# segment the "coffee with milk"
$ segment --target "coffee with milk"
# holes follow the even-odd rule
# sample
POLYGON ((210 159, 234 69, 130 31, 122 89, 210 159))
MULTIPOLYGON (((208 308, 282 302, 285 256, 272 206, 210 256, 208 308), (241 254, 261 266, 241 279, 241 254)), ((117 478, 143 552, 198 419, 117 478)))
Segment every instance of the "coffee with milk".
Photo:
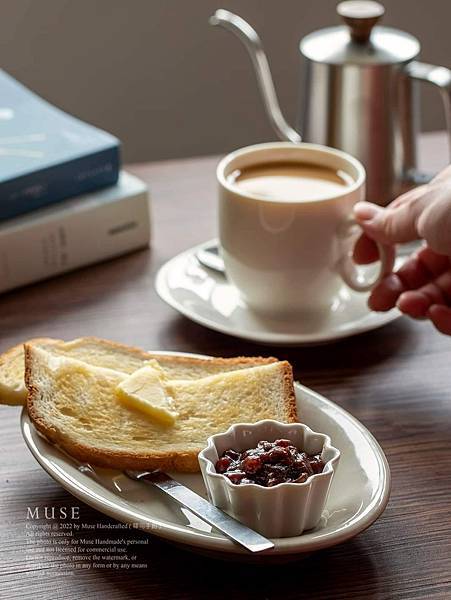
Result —
POLYGON ((354 183, 354 179, 347 173, 341 169, 337 170, 319 165, 297 162, 269 162, 234 170, 226 179, 229 183, 244 193, 263 198, 271 201, 290 202, 314 201, 332 197, 345 191, 345 189, 354 183))

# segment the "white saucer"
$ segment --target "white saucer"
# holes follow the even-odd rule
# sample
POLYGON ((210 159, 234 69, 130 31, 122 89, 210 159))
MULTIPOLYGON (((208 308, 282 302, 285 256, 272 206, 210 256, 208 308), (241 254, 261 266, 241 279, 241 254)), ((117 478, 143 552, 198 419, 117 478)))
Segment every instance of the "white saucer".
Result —
POLYGON ((250 310, 242 300, 238 291, 223 275, 201 265, 195 255, 201 249, 209 247, 215 242, 212 240, 183 252, 162 266, 157 275, 155 283, 156 291, 162 299, 179 312, 190 319, 211 329, 241 338, 265 344, 290 346, 313 345, 329 342, 354 335, 380 327, 398 318, 402 314, 396 309, 383 313, 372 312, 367 305, 368 294, 354 292, 345 286, 342 287, 330 311, 314 320, 280 321, 263 317, 250 310))
MULTIPOLYGON (((119 471, 91 467, 80 463, 48 442, 39 434, 31 423, 25 407, 21 417, 21 428, 24 439, 34 457, 47 473, 73 495, 99 511, 121 522, 135 524, 144 531, 200 552, 239 559, 268 560, 293 559, 300 555, 335 545, 353 537, 371 525, 385 509, 390 493, 390 473, 388 464, 381 447, 365 427, 342 408, 306 387, 295 384, 298 410, 303 422, 314 430, 330 436, 332 444, 340 450, 341 457, 322 519, 318 527, 299 536, 274 540, 275 548, 255 556, 238 546, 185 509, 178 506, 158 490, 132 480, 119 471)), ((206 492, 201 475, 173 473, 174 477, 206 498, 206 492)))

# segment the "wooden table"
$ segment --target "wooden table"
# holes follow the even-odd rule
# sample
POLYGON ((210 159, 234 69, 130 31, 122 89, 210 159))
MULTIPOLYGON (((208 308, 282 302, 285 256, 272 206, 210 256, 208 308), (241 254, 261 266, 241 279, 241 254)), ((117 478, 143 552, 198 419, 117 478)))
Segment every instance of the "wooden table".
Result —
MULTIPOLYGON (((225 564, 177 549, 153 537, 137 556, 149 566, 144 571, 86 571, 61 577, 54 564, 58 557, 38 558, 26 551, 25 529, 27 506, 80 506, 81 519, 89 524, 113 522, 70 496, 39 467, 26 448, 19 430, 19 410, 14 407, 0 407, 0 598, 66 599, 95 598, 122 599, 151 598, 279 598, 388 599, 451 598, 451 340, 437 333, 429 323, 409 321, 406 317, 381 329, 337 343, 316 348, 292 349, 262 347, 209 331, 180 316, 158 299, 152 285, 157 268, 177 253, 215 235, 215 183, 214 170, 217 159, 210 157, 134 166, 131 170, 150 183, 153 199, 153 241, 151 250, 137 253, 2 296, 0 300, 0 351, 33 336, 49 336, 68 339, 91 334, 151 349, 189 351, 222 356, 272 354, 292 362, 297 378, 350 411, 372 431, 386 452, 393 476, 392 496, 384 515, 367 531, 343 545, 319 552, 291 565, 265 567, 225 564)), ((444 136, 430 135, 423 139, 423 164, 431 169, 445 165, 448 157, 444 136)))

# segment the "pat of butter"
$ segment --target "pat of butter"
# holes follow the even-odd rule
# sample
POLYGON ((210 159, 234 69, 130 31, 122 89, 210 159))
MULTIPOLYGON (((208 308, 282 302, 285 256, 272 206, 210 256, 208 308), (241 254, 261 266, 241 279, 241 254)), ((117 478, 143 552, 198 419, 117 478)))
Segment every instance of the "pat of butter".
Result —
POLYGON ((173 425, 178 415, 173 408, 173 402, 163 382, 162 370, 149 365, 146 365, 125 378, 116 388, 117 395, 123 404, 131 408, 141 411, 159 423, 167 425, 173 425))

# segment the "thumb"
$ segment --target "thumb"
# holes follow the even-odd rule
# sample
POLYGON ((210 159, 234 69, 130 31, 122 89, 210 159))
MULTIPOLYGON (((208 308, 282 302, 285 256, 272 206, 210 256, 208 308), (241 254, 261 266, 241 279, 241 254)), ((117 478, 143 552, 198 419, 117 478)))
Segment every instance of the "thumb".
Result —
POLYGON ((415 240, 420 238, 417 229, 417 222, 422 208, 419 202, 411 202, 407 201, 393 208, 383 208, 375 204, 367 202, 360 202, 355 205, 354 210, 354 215, 357 221, 368 236, 374 240, 388 245, 398 243, 402 243, 415 240))

